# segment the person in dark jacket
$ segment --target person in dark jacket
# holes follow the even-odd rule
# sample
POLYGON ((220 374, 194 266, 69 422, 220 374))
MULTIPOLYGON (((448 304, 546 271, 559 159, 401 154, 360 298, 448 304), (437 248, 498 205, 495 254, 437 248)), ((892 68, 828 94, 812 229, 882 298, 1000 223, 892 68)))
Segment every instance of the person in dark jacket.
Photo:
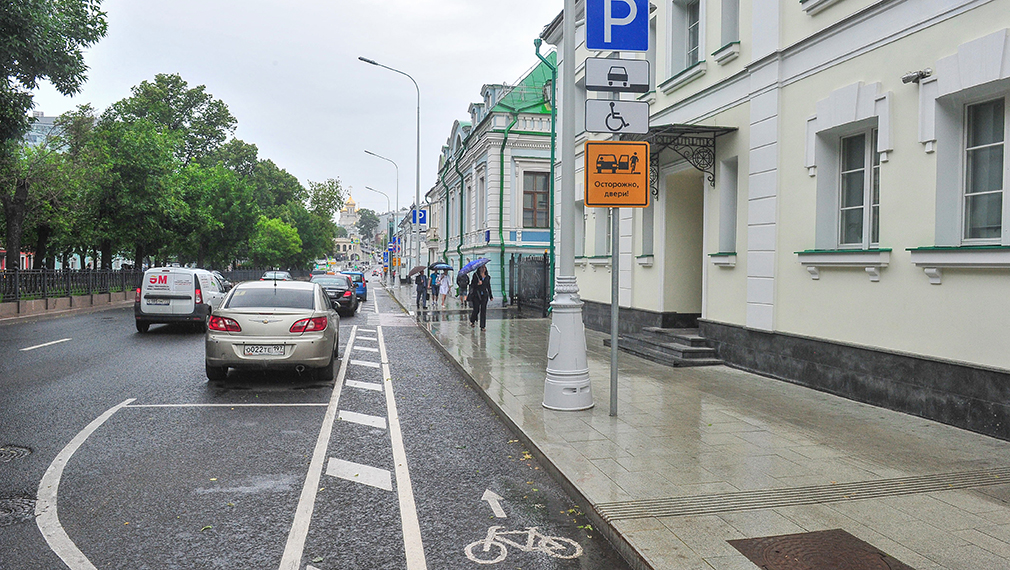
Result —
POLYGON ((458 276, 456 281, 459 289, 459 295, 461 298, 461 302, 466 306, 468 299, 468 293, 470 278, 467 273, 463 273, 458 276))
POLYGON ((416 305, 418 309, 426 309, 426 304, 428 296, 428 281, 423 271, 415 276, 416 298, 416 305))
POLYGON ((486 321, 487 304, 493 297, 490 277, 485 266, 481 266, 476 270, 475 274, 470 283, 470 288, 468 296, 473 306, 473 310, 470 316, 470 322, 472 328, 474 326, 479 317, 480 327, 481 331, 485 331, 486 321))

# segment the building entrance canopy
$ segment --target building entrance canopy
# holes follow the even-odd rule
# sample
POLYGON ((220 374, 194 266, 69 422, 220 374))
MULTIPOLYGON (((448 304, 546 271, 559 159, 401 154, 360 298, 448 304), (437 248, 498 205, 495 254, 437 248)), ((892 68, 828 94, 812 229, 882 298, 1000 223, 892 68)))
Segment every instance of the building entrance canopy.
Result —
POLYGON ((623 134, 619 139, 627 141, 641 141, 650 143, 650 180, 652 195, 658 197, 659 157, 664 150, 670 149, 682 157, 690 164, 706 175, 710 185, 715 186, 715 160, 716 138, 723 135, 737 131, 737 127, 727 127, 683 124, 653 125, 647 134, 623 134))

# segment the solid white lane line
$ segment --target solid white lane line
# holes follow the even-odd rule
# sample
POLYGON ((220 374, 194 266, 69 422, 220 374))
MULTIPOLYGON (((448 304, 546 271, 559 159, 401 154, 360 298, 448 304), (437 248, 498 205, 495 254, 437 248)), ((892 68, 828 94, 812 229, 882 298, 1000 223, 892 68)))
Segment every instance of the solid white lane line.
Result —
POLYGON ((375 341, 378 339, 374 337, 371 337, 359 336, 357 340, 364 340, 371 341, 375 341))
POLYGON ((371 390, 383 392, 383 388, 382 384, 367 382, 363 382, 351 380, 348 380, 344 382, 346 386, 355 388, 371 390))
POLYGON ((334 458, 330 458, 327 465, 326 474, 338 478, 382 489, 388 491, 392 491, 391 473, 387 470, 381 469, 334 458))
POLYGON ((128 408, 229 408, 252 407, 325 407, 329 405, 328 403, 264 403, 260 404, 252 403, 250 404, 136 404, 124 406, 128 408))
POLYGON ((338 409, 338 404, 350 354, 350 348, 354 343, 357 327, 352 328, 327 410, 325 414, 296 511, 294 521, 290 531, 279 568, 281 570, 300 570, 302 557, 321 477, 328 446, 338 409))
POLYGON ((385 389, 389 427, 394 463, 394 467, 404 540, 407 570, 427 570, 418 518, 397 411, 389 367, 389 363, 384 342, 382 326, 378 326, 377 330, 382 366, 383 382, 385 389))
POLYGON ((341 410, 338 415, 338 420, 346 421, 358 424, 382 429, 386 429, 386 418, 377 416, 373 416, 344 410, 341 410))
POLYGON ((63 448, 50 465, 40 482, 35 510, 37 526, 50 547, 71 570, 96 570, 96 568, 75 545, 59 522, 57 507, 57 498, 60 481, 65 467, 73 455, 91 434, 120 409, 131 403, 135 399, 128 399, 108 410, 89 424, 63 448))
POLYGON ((353 350, 357 350, 367 352, 378 353, 378 348, 361 346, 355 346, 353 350))
POLYGON ((379 363, 352 359, 350 360, 350 364, 379 369, 381 365, 379 363))
POLYGON ((64 338, 59 340, 58 340, 20 349, 20 351, 24 352, 34 350, 40 348, 46 347, 65 342, 72 340, 72 338, 64 338))

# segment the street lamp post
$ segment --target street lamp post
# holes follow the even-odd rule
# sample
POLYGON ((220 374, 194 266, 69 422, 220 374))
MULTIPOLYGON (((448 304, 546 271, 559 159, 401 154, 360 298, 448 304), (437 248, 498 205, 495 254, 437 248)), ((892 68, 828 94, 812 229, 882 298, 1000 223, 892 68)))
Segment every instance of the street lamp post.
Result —
MULTIPOLYGON (((383 192, 367 186, 365 186, 365 189, 378 193, 382 195, 386 198, 387 204, 387 212, 390 212, 389 217, 389 221, 387 225, 387 245, 389 242, 389 240, 392 236, 392 216, 389 196, 383 192)), ((393 272, 389 270, 390 282, 390 286, 392 286, 392 278, 393 272)), ((389 262, 390 270, 392 267, 392 261, 390 258, 389 262)))
MULTIPOLYGON (((391 163, 394 167, 396 175, 396 190, 395 195, 396 213, 393 215, 397 218, 393 228, 398 227, 399 207, 399 186, 398 165, 392 160, 386 157, 370 151, 366 149, 365 153, 391 163)), ((399 273, 400 265, 397 264, 395 274, 396 284, 399 280, 399 273)), ((394 273, 392 264, 392 260, 390 260, 390 267, 391 285, 394 273)))
MULTIPOLYGON (((414 84, 417 96, 416 151, 416 169, 415 182, 416 188, 415 193, 414 212, 420 207, 420 97, 419 88, 416 81, 408 74, 399 70, 379 63, 373 60, 359 56, 359 60, 369 64, 384 68, 407 77, 414 84)), ((416 257, 417 265, 421 264, 419 225, 419 213, 412 214, 411 224, 412 240, 417 240, 416 257)))

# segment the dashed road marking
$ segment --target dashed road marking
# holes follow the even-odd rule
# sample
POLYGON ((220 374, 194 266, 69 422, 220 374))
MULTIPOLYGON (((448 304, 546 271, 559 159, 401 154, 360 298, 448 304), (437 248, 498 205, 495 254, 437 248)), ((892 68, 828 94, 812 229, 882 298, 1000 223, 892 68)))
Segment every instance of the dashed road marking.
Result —
POLYGON ((387 470, 382 469, 334 458, 330 458, 327 465, 326 474, 338 478, 382 489, 388 491, 392 491, 391 473, 387 470))
POLYGON ((369 415, 343 410, 341 410, 338 415, 338 420, 346 421, 362 425, 379 428, 385 430, 387 426, 386 422, 386 418, 382 417, 369 415))
POLYGON ((359 340, 376 341, 377 339, 378 338, 372 337, 359 336, 358 339, 359 340))
POLYGON ((65 342, 72 340, 72 338, 64 338, 62 339, 45 343, 20 349, 20 351, 25 352, 33 350, 40 348, 46 347, 65 342))
POLYGON ((376 391, 383 391, 384 387, 380 384, 368 382, 363 382, 351 380, 347 380, 345 383, 346 386, 360 389, 364 389, 376 391))
POLYGON ((355 350, 367 352, 378 353, 378 348, 361 346, 355 346, 354 349, 355 350))
POLYGON ((377 369, 381 367, 380 363, 366 361, 350 359, 350 364, 368 367, 377 369))

